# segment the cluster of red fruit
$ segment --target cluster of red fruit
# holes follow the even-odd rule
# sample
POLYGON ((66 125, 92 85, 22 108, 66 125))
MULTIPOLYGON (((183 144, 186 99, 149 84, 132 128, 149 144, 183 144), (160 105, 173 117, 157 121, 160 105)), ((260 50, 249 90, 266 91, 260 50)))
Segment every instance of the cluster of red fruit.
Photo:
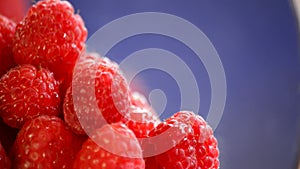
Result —
MULTIPOLYGON (((161 122, 154 111, 147 102, 144 96, 130 90, 117 64, 106 58, 85 52, 85 41, 87 37, 87 32, 82 19, 78 14, 74 14, 74 10, 70 2, 57 0, 44 0, 38 2, 30 8, 23 20, 17 24, 0 14, 0 114, 1 118, 0 125, 0 168, 5 169, 48 169, 55 168, 85 169, 89 168, 126 169, 215 169, 219 168, 219 153, 216 140, 211 129, 201 117, 191 112, 182 111, 161 122), (150 157, 142 156, 146 151, 138 139, 156 137, 171 128, 178 129, 165 135, 163 144, 170 144, 171 148, 166 151, 150 157), (93 100, 97 104, 97 110, 87 108, 93 100), (94 84, 94 93, 87 92, 92 79, 94 84), (184 134, 179 142, 172 140, 179 134, 184 134), (94 130, 88 138, 85 129, 94 130), (107 145, 110 149, 100 146, 97 141, 107 145), (119 135, 123 135, 131 139, 124 139, 119 135), (106 124, 102 123, 100 119, 105 120, 106 124), (75 65, 77 73, 73 73, 75 65), (94 75, 91 79, 91 71, 94 75), (80 95, 75 94, 78 91, 80 95)), ((160 148, 159 143, 151 143, 151 152, 160 148)))

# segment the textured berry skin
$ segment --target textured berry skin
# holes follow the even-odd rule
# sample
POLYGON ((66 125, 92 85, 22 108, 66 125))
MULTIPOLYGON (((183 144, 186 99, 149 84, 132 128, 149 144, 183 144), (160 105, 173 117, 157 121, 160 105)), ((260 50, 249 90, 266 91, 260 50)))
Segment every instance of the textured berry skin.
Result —
POLYGON ((72 90, 67 93, 64 102, 64 115, 66 123, 77 133, 82 134, 84 133, 83 129, 79 125, 77 117, 80 118, 80 122, 84 125, 85 129, 91 132, 100 127, 105 123, 113 123, 122 121, 123 122, 127 121, 129 112, 130 104, 128 92, 129 90, 126 82, 122 74, 120 73, 118 65, 107 58, 100 58, 96 56, 85 56, 76 66, 74 70, 74 75, 72 85, 72 90))
POLYGON ((126 123, 127 127, 131 129, 135 134, 137 138, 145 138, 149 137, 149 135, 150 131, 154 129, 160 122, 159 118, 152 112, 147 109, 142 108, 134 106, 131 106, 131 111, 129 116, 129 120, 126 123))
POLYGON ((117 64, 111 61, 107 58, 101 58, 99 63, 98 69, 96 75, 95 89, 98 106, 104 117, 108 123, 112 123, 122 121, 127 121, 126 117, 128 116, 130 104, 129 97, 129 89, 127 83, 125 79, 121 73, 117 64))
POLYGON ((84 43, 87 36, 87 32, 82 19, 78 14, 74 14, 74 10, 72 6, 68 1, 52 0, 43 0, 38 2, 30 8, 26 16, 16 27, 16 32, 13 43, 13 52, 16 63, 21 64, 31 64, 36 66, 40 65, 54 72, 55 76, 58 80, 63 80, 70 77, 67 76, 72 75, 72 71, 76 61, 84 47, 84 43))
POLYGON ((217 141, 213 134, 212 130, 206 123, 202 117, 191 112, 182 111, 177 113, 168 119, 164 122, 160 123, 154 130, 149 133, 151 137, 167 132, 167 129, 174 128, 178 129, 177 132, 170 133, 167 137, 170 137, 163 140, 168 144, 172 144, 172 138, 176 138, 180 134, 184 134, 182 139, 169 150, 161 154, 146 159, 146 169, 153 169, 155 168, 164 169, 219 169, 219 163, 218 159, 219 151, 217 145, 217 141))
POLYGON ((74 165, 74 169, 129 169, 144 169, 145 165, 144 161, 142 157, 142 151, 138 142, 133 132, 129 129, 123 124, 119 123, 115 123, 113 124, 106 124, 101 128, 96 130, 92 136, 83 144, 82 148, 77 155, 74 165), (101 147, 98 144, 100 143, 101 147))
POLYGON ((80 149, 83 141, 75 135, 67 128, 62 120, 57 117, 53 116, 46 116, 42 115, 26 123, 25 124, 18 134, 12 152, 12 161, 14 169, 35 169, 39 168, 48 169, 71 169, 75 158, 76 154, 80 149))
POLYGON ((15 31, 16 24, 11 20, 2 15, 0 15, 0 64, 1 62, 0 71, 0 77, 4 74, 11 68, 15 66, 12 49, 13 38, 15 31))
POLYGON ((6 153, 6 152, 1 143, 0 144, 0 168, 3 169, 10 169, 11 167, 11 162, 9 158, 6 153))
POLYGON ((79 134, 85 134, 84 130, 83 130, 79 121, 77 117, 76 111, 75 113, 74 111, 74 107, 72 94, 72 90, 71 86, 67 89, 66 94, 66 96, 65 96, 63 105, 64 117, 65 122, 70 128, 74 133, 79 134))
POLYGON ((5 123, 12 127, 17 128, 21 128, 24 123, 29 120, 42 114, 47 115, 58 115, 59 113, 60 98, 59 97, 59 84, 54 78, 53 73, 43 68, 37 68, 31 65, 21 65, 12 69, 4 75, 2 77, 0 80, 0 114, 3 119, 5 123))
POLYGON ((149 104, 146 99, 143 95, 137 92, 131 92, 130 95, 131 106, 130 109, 129 119, 126 123, 127 127, 132 130, 135 134, 137 138, 145 138, 149 137, 149 132, 152 130, 161 122, 159 118, 149 104))

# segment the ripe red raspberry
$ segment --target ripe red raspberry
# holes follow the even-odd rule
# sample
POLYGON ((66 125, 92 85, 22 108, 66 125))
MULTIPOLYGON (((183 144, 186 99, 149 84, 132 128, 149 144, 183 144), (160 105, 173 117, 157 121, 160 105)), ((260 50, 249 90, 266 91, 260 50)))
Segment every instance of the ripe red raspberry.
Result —
POLYGON ((108 123, 101 128, 96 130, 92 136, 83 144, 82 148, 77 155, 74 165, 74 169, 96 169, 100 168, 115 169, 144 169, 145 167, 144 161, 142 157, 142 151, 140 146, 133 132, 129 129, 123 124, 119 123, 115 123, 110 125, 108 123))
POLYGON ((43 168, 44 169, 71 169, 73 165, 74 160, 77 153, 80 149, 83 142, 83 140, 75 135, 67 128, 62 120, 57 117, 53 116, 44 116, 44 115, 36 118, 24 124, 24 125, 18 134, 12 152, 12 160, 13 168, 18 169, 22 168, 31 169, 43 168))
POLYGON ((126 123, 127 127, 132 130, 135 134, 137 138, 145 138, 149 137, 149 132, 155 128, 160 122, 159 118, 154 114, 150 111, 146 109, 134 106, 131 106, 131 111, 129 116, 129 120, 126 123))
POLYGON ((152 137, 157 135, 164 134, 165 139, 162 139, 161 145, 155 145, 157 149, 158 147, 164 144, 166 145, 169 144, 174 146, 167 151, 161 154, 146 159, 146 168, 151 169, 155 167, 167 169, 192 169, 196 168, 207 169, 219 169, 219 163, 218 159, 219 151, 217 145, 217 140, 213 135, 213 131, 206 123, 202 117, 191 112, 182 111, 177 113, 168 119, 164 122, 159 124, 149 135, 152 137), (177 142, 173 139, 179 139, 182 135, 182 139, 177 142), (169 128, 177 129, 170 132, 169 128))
POLYGON ((52 73, 46 69, 42 68, 37 68, 31 65, 22 65, 12 69, 4 75, 2 77, 0 80, 0 114, 3 119, 5 123, 12 127, 17 128, 21 128, 24 123, 29 120, 42 114, 47 115, 58 115, 59 113, 60 98, 59 97, 59 84, 54 78, 52 73))
POLYGON ((85 134, 84 130, 82 128, 77 116, 77 114, 74 109, 73 99, 72 94, 72 89, 73 88, 69 87, 66 92, 66 94, 64 100, 63 107, 64 119, 66 123, 74 133, 79 134, 85 134))
POLYGON ((11 162, 8 156, 7 155, 5 150, 2 146, 1 141, 0 144, 0 168, 3 169, 10 169, 11 167, 11 162))
POLYGON ((159 118, 151 107, 147 101, 147 99, 141 94, 137 92, 132 92, 130 95, 131 106, 130 109, 129 119, 126 123, 127 127, 132 130, 135 134, 137 138, 145 138, 149 137, 148 133, 152 130, 161 122, 159 118))
POLYGON ((82 19, 78 14, 74 14, 74 10, 72 6, 68 1, 52 0, 43 0, 38 2, 30 8, 26 16, 16 27, 16 32, 13 43, 13 52, 16 63, 21 64, 31 64, 36 66, 40 65, 54 72, 55 76, 58 80, 62 80, 66 78, 71 74, 76 61, 84 47, 84 43, 87 36, 87 32, 82 19))
POLYGON ((0 64, 1 62, 0 71, 0 77, 8 71, 11 67, 15 66, 12 49, 13 38, 15 31, 16 23, 2 15, 0 15, 0 64))
POLYGON ((64 117, 66 122, 75 133, 84 134, 84 132, 77 118, 79 116, 81 124, 89 131, 92 131, 100 127, 105 123, 104 120, 108 123, 120 122, 121 121, 125 122, 129 113, 130 103, 128 93, 129 90, 126 81, 120 71, 118 65, 107 58, 99 58, 98 56, 85 56, 85 57, 79 61, 74 70, 74 75, 71 89, 69 89, 65 97, 64 104, 64 117))
POLYGON ((1 0, 0 3, 0 13, 15 21, 16 22, 18 22, 23 19, 24 16, 28 5, 29 3, 29 1, 11 0, 1 0))

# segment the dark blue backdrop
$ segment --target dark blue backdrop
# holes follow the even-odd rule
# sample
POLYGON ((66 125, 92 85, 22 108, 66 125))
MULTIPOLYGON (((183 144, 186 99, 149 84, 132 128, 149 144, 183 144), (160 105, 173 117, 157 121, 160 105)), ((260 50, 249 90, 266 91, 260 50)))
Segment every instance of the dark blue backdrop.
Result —
MULTIPOLYGON (((84 19, 90 35, 102 26, 117 18, 130 14, 140 12, 161 12, 173 14, 183 18, 194 24, 204 32, 215 46, 223 63, 227 79, 228 91, 226 106, 222 120, 215 133, 219 141, 221 155, 220 160, 222 169, 284 169, 295 168, 296 152, 298 146, 297 139, 297 129, 299 114, 299 75, 300 71, 299 66, 297 35, 297 26, 291 4, 286 0, 225 0, 221 1, 213 0, 208 1, 200 0, 183 1, 179 0, 153 0, 149 1, 135 0, 120 1, 114 0, 91 0, 79 1, 71 0, 72 3, 84 19)), ((210 86, 207 73, 201 62, 190 49, 176 40, 156 35, 141 35, 124 40, 112 49, 107 56, 119 62, 132 52, 146 48, 155 47, 169 50, 181 57, 187 63, 197 76, 197 80, 200 85, 201 101, 201 115, 206 116, 210 102, 210 86), (201 72, 195 72, 196 67, 201 67, 201 72)), ((180 94, 174 80, 169 75, 153 70, 138 74, 149 87, 143 92, 147 94, 150 90, 158 87, 166 91, 168 102, 166 111, 161 118, 165 118, 179 109, 180 94)))

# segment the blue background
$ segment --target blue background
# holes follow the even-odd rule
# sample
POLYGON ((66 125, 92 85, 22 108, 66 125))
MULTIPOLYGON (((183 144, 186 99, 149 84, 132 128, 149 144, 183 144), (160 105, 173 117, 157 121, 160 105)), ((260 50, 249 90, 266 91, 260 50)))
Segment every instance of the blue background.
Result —
MULTIPOLYGON (((188 1, 176 0, 153 0, 149 1, 135 0, 118 1, 114 0, 92 0, 78 1, 72 0, 71 2, 79 13, 84 19, 90 35, 98 29, 113 20, 126 15, 139 12, 161 12, 173 14, 183 18, 194 24, 205 33, 214 45, 220 56, 225 70, 227 81, 227 102, 222 120, 215 132, 215 134, 219 141, 220 154, 221 169, 284 169, 295 168, 299 140, 297 135, 299 119, 299 75, 300 71, 299 67, 297 23, 290 3, 286 0, 230 0, 216 1, 192 0, 188 1)), ((206 117, 210 102, 210 86, 208 76, 201 62, 193 52, 183 44, 173 39, 157 35, 140 35, 125 40, 118 44, 106 55, 118 62, 133 52, 146 48, 155 47, 171 51, 182 58, 190 67, 193 71, 199 84, 201 93, 200 114, 206 117), (201 71, 194 71, 200 67, 201 71)), ((180 96, 177 85, 170 75, 154 70, 149 70, 138 75, 148 87, 142 91, 147 95, 152 89, 159 88, 165 91, 168 98, 167 108, 162 118, 167 117, 179 110, 180 96)))

